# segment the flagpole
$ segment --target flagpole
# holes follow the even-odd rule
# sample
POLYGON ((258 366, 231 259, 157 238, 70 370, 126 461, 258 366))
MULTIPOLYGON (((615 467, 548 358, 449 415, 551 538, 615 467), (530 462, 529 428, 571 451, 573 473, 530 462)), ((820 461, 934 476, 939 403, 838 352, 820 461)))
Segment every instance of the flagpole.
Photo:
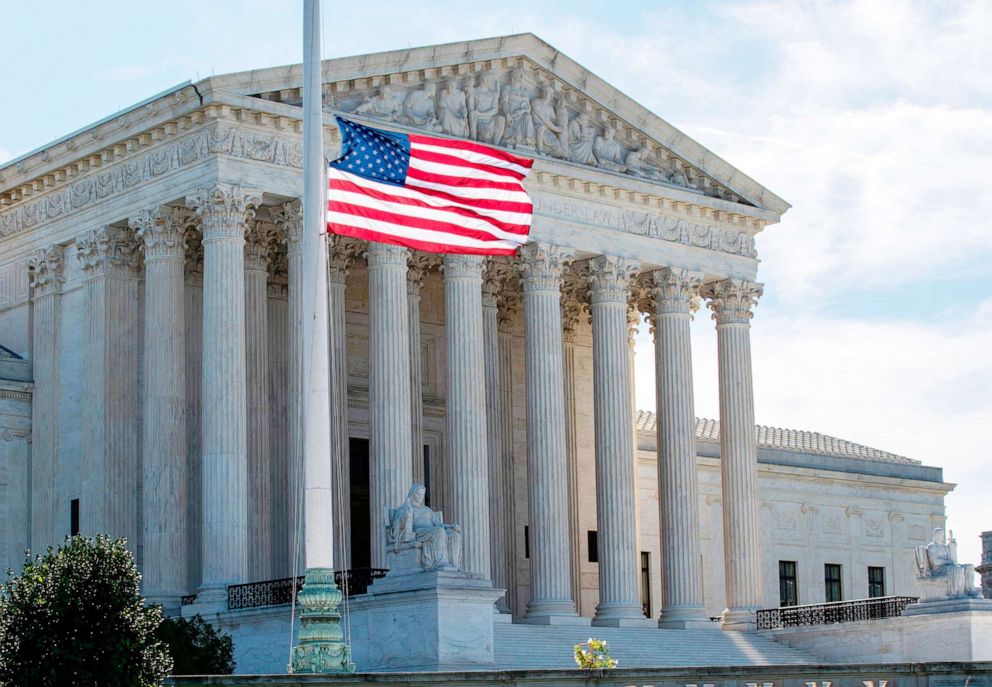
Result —
POLYGON ((290 669, 292 673, 328 673, 353 671, 349 648, 345 643, 338 610, 342 597, 334 582, 332 489, 328 331, 326 225, 326 175, 323 148, 321 73, 321 33, 320 0, 304 0, 303 29, 303 299, 304 308, 303 332, 291 332, 295 336, 303 335, 302 423, 303 443, 305 563, 306 567, 304 586, 298 598, 302 610, 298 642, 293 651, 290 669))

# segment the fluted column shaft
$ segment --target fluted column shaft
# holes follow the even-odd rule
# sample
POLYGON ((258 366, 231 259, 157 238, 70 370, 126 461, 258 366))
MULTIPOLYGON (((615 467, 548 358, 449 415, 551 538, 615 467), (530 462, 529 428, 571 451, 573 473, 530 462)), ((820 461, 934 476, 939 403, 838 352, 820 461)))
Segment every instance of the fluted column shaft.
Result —
POLYGON ((597 513, 599 561, 599 599, 594 624, 619 626, 630 620, 644 621, 639 595, 639 559, 636 524, 636 504, 628 343, 627 301, 630 279, 637 266, 637 262, 613 256, 600 256, 590 261, 588 278, 591 288, 591 304, 593 335, 594 416, 595 432, 597 513))
POLYGON ((169 612, 178 612, 180 597, 187 591, 187 536, 186 532, 187 490, 187 431, 184 269, 184 232, 190 221, 189 212, 181 208, 160 207, 142 213, 133 223, 144 246, 145 272, 144 331, 144 421, 142 473, 143 485, 143 593, 148 602, 161 604, 169 612))
POLYGON ((446 426, 453 486, 452 519, 461 525, 464 538, 463 570, 489 578, 491 574, 490 546, 489 475, 487 447, 483 438, 487 437, 485 361, 483 341, 482 278, 483 258, 472 255, 447 255, 444 259, 446 361, 447 394, 446 399, 446 426))
POLYGON ((525 620, 535 623, 549 623, 577 617, 572 596, 569 540, 567 460, 565 450, 565 438, 562 324, 560 306, 561 270, 571 255, 559 247, 533 241, 520 250, 525 312, 527 440, 530 528, 531 597, 525 620))
POLYGON ((421 292, 425 277, 433 264, 433 256, 420 253, 411 253, 407 275, 407 292, 409 339, 411 418, 411 455, 413 481, 420 483, 425 483, 423 437, 423 388, 421 362, 421 292))
POLYGON ((30 257, 28 264, 32 287, 32 364, 34 379, 32 403, 31 490, 31 550, 42 552, 49 546, 58 544, 66 530, 56 523, 66 522, 65 517, 60 518, 56 480, 58 461, 58 368, 61 291, 64 282, 63 263, 63 250, 60 245, 39 250, 30 257))
POLYGON ((106 227, 89 232, 77 240, 77 255, 87 280, 84 285, 86 326, 84 345, 86 402, 83 407, 82 495, 80 501, 80 531, 90 535, 99 533, 126 538, 133 551, 138 549, 138 525, 136 492, 138 485, 136 453, 138 445, 137 395, 138 363, 138 271, 140 257, 132 234, 127 230, 106 227))
POLYGON ((273 526, 268 507, 271 500, 270 417, 268 334, 268 275, 269 251, 274 237, 271 226, 257 221, 248 233, 245 248, 246 362, 248 499, 248 578, 255 581, 268 580, 274 578, 271 558, 273 526))
MULTIPOLYGON (((512 508, 507 508, 507 474, 504 467, 507 451, 503 423, 508 410, 505 406, 501 382, 502 378, 498 308, 498 298, 505 278, 506 264, 489 260, 486 266, 485 280, 482 285, 482 332, 485 366, 485 378, 487 449, 489 492, 491 577, 495 588, 510 590, 510 569, 512 557, 509 542, 512 513, 512 508)), ((496 601, 496 607, 502 613, 510 613, 507 594, 496 601)))
POLYGON ((186 201, 201 216, 204 254, 203 296, 202 407, 202 510, 203 514, 202 559, 203 577, 198 597, 200 603, 223 602, 226 598, 226 585, 245 582, 248 572, 247 499, 247 429, 244 253, 246 224, 260 198, 239 187, 219 186, 201 190, 186 201))
POLYGON ((653 318, 655 351, 659 504, 659 521, 661 525, 662 607, 659 626, 670 628, 684 628, 697 624, 704 627, 709 622, 705 614, 700 564, 699 513, 695 437, 695 419, 690 332, 692 298, 698 293, 700 281, 697 275, 681 269, 662 269, 650 274, 649 284, 654 300, 653 318))
POLYGON ((758 521, 759 498, 757 480, 757 461, 749 332, 753 306, 762 292, 762 285, 742 280, 730 279, 707 285, 704 290, 716 321, 718 348, 722 499, 727 607, 723 615, 723 628, 733 630, 749 630, 755 627, 754 611, 763 607, 761 564, 761 545, 758 521))
POLYGON ((367 255, 369 280, 369 355, 371 523, 372 567, 386 568, 386 559, 384 526, 387 510, 401 505, 412 483, 410 409, 409 315, 406 282, 408 252, 405 248, 379 243, 369 243, 367 255))
MULTIPOLYGON (((499 414, 489 414, 501 441, 502 452, 495 457, 498 469, 502 476, 503 491, 498 501, 491 500, 491 514, 496 513, 502 522, 503 536, 501 547, 504 553, 504 582, 507 593, 505 597, 506 609, 512 613, 517 614, 516 577, 516 557, 515 542, 516 508, 514 482, 513 413, 513 382, 512 378, 513 344, 513 334, 503 328, 509 325, 503 321, 508 312, 504 309, 498 315, 500 327, 497 350, 499 368, 496 384, 502 410, 499 414)), ((497 601, 497 607, 502 609, 501 601, 497 601)), ((493 492, 492 481, 489 489, 493 492)))
POLYGON ((328 235, 328 313, 331 428, 330 439, 335 508, 334 517, 337 527, 334 533, 336 568, 346 569, 351 567, 350 526, 350 465, 347 366, 347 338, 345 297, 346 283, 350 268, 357 253, 357 245, 344 237, 335 235, 328 235))
POLYGON ((285 232, 287 249, 288 344, 287 368, 288 386, 287 397, 287 486, 285 519, 290 557, 290 574, 301 574, 304 569, 303 480, 303 450, 302 405, 304 316, 303 289, 303 265, 302 206, 299 200, 293 200, 270 212, 276 224, 285 232))

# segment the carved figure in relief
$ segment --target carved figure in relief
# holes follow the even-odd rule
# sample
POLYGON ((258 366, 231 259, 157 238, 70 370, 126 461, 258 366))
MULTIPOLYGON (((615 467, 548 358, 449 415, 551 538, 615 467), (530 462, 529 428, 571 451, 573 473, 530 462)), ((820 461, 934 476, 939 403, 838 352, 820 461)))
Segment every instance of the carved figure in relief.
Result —
POLYGON ((683 168, 680 160, 674 160, 674 169, 670 180, 674 184, 685 187, 689 187, 690 185, 688 178, 683 168))
POLYGON ((667 176, 661 168, 644 159, 647 149, 642 147, 628 153, 624 161, 626 169, 631 174, 655 180, 667 180, 667 176))
POLYGON ((553 91, 551 85, 545 85, 540 88, 541 95, 530 102, 535 131, 536 147, 538 152, 556 157, 563 157, 562 148, 559 136, 563 129, 559 125, 556 111, 552 101, 553 91))
POLYGON ((980 596, 980 592, 974 585, 975 566, 969 564, 958 564, 957 559, 957 546, 952 534, 949 543, 945 539, 945 531, 941 528, 934 528, 931 543, 916 547, 917 576, 924 590, 924 597, 926 601, 980 596))
POLYGON ((363 103, 358 106, 354 112, 361 115, 366 115, 383 118, 396 119, 402 114, 402 97, 394 92, 390 85, 384 84, 380 89, 379 94, 371 96, 363 103))
POLYGON ((595 166, 597 162, 593 150, 598 131, 587 114, 583 112, 568 124, 568 152, 570 160, 577 163, 595 166))
POLYGON ((387 529, 387 563, 390 575, 405 574, 441 569, 456 570, 461 568, 462 538, 460 525, 443 524, 443 515, 424 505, 426 489, 423 484, 415 483, 410 488, 405 502, 390 512, 387 529))
POLYGON ((403 106, 403 115, 401 119, 404 123, 420 128, 436 131, 440 130, 435 104, 436 94, 436 84, 428 82, 420 89, 410 91, 404 101, 403 106))
POLYGON ((452 81, 447 81, 443 87, 438 100, 440 125, 443 132, 453 136, 462 137, 468 137, 467 109, 466 96, 452 81))
POLYGON ((524 147, 533 147, 535 138, 533 118, 531 113, 530 96, 523 82, 523 74, 520 70, 512 72, 510 83, 503 91, 501 101, 501 107, 505 120, 505 128, 503 138, 503 143, 511 148, 524 147))
POLYGON ((480 75, 478 87, 470 87, 468 91, 468 112, 470 137, 481 142, 497 145, 501 142, 505 126, 505 119, 500 113, 500 92, 498 83, 490 72, 485 72, 480 75))
POLYGON ((611 128, 606 128, 603 135, 595 139, 593 151, 599 166, 616 171, 625 171, 625 164, 626 151, 620 144, 615 141, 615 131, 611 128))

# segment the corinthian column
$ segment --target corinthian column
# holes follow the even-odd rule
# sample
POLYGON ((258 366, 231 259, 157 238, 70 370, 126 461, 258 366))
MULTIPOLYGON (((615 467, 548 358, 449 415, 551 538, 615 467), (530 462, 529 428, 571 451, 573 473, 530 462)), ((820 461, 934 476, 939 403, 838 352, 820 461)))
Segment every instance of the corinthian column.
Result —
POLYGON ((31 491, 31 549, 39 552, 59 543, 66 531, 56 523, 67 522, 66 517, 59 517, 56 478, 58 462, 58 379, 60 340, 59 333, 61 290, 65 280, 63 270, 63 247, 55 245, 38 251, 29 258, 28 266, 32 287, 32 360, 34 379, 34 391, 32 401, 31 491))
POLYGON ((184 274, 184 233, 192 218, 187 209, 162 206, 142 213, 131 223, 144 245, 145 271, 144 340, 144 423, 142 473, 143 479, 143 558, 142 581, 144 596, 151 603, 161 604, 169 614, 178 611, 180 598, 186 592, 188 547, 186 531, 187 493, 187 430, 184 274))
MULTIPOLYGON (((510 590, 513 557, 510 542, 513 512, 508 496, 509 484, 504 463, 508 458, 507 444, 503 425, 506 421, 504 415, 510 411, 505 405, 501 384, 502 372, 501 367, 498 301, 510 269, 509 264, 490 258, 486 263, 484 280, 482 286, 482 332, 485 366, 486 417, 489 493, 491 578, 495 588, 510 590)), ((500 613, 510 613, 507 594, 497 599, 496 606, 500 613)))
POLYGON ((204 252, 202 384, 202 581, 198 596, 199 604, 226 602, 226 585, 245 582, 247 575, 247 430, 244 255, 246 224, 254 215, 253 209, 260 201, 258 196, 238 186, 219 185, 203 189, 186 201, 201 217, 204 252))
POLYGON ((600 598, 593 624, 611 626, 644 625, 645 620, 639 597, 639 551, 637 539, 636 504, 630 377, 628 355, 628 320, 627 316, 628 286, 639 263, 624 258, 604 255, 590 261, 588 279, 591 289, 591 305, 593 332, 593 354, 597 513, 599 552, 599 586, 600 598))
POLYGON ((446 360, 446 424, 453 488, 452 519, 460 524, 464 535, 463 570, 489 578, 491 574, 490 546, 489 473, 486 442, 482 439, 487 436, 485 360, 483 346, 482 287, 483 257, 471 255, 446 255, 444 261, 446 360))
POLYGON ((276 225, 284 231, 287 248, 288 350, 287 432, 288 436, 286 513, 285 524, 288 536, 288 548, 291 560, 290 573, 294 575, 304 570, 303 546, 304 536, 302 515, 303 497, 303 460, 302 405, 304 313, 302 296, 303 286, 302 263, 303 257, 302 206, 299 200, 295 200, 269 211, 276 225))
POLYGON ((263 221, 255 221, 246 235, 245 253, 246 357, 248 504, 247 528, 250 533, 248 553, 248 579, 256 581, 272 579, 272 548, 273 524, 268 508, 273 496, 271 490, 269 365, 268 338, 268 275, 269 253, 275 238, 273 226, 263 221))
POLYGON ((339 569, 351 568, 350 525, 350 464, 347 374, 347 343, 346 328, 345 287, 350 268, 355 259, 364 248, 364 244, 342 236, 329 234, 327 238, 328 250, 328 287, 329 379, 331 422, 330 441, 335 508, 334 519, 339 528, 334 534, 335 548, 335 560, 339 569))
POLYGON ((400 505, 412 483, 410 412, 409 318, 406 283, 408 252, 406 248, 373 242, 368 244, 367 256, 369 280, 369 389, 370 405, 371 559, 373 568, 386 568, 386 556, 384 526, 387 510, 400 505))
POLYGON ((133 551, 138 551, 137 502, 134 496, 138 486, 137 463, 136 459, 139 427, 137 415, 138 403, 138 269, 141 261, 132 233, 128 230, 107 227, 89 232, 77 240, 77 255, 87 279, 84 286, 86 331, 84 341, 86 402, 83 407, 82 495, 80 501, 80 525, 83 532, 126 538, 133 551))
POLYGON ((687 270, 667 268, 652 272, 647 281, 654 300, 653 324, 655 349, 658 467, 662 579, 662 608, 659 627, 680 629, 709 626, 704 606, 700 565, 699 512, 695 440, 695 421, 690 333, 692 302, 699 290, 700 278, 687 270))
POLYGON ((411 251, 407 276, 407 301, 408 305, 410 376, 411 411, 412 471, 414 481, 424 484, 423 401, 421 358, 421 334, 420 317, 421 291, 426 276, 436 264, 436 256, 411 251))
POLYGON ((571 254, 561 247, 539 242, 531 242, 522 247, 520 252, 525 314, 527 438, 530 532, 531 596, 524 622, 538 624, 589 623, 577 615, 571 589, 571 572, 569 542, 568 485, 564 406, 563 352, 560 294, 562 271, 571 254))
POLYGON ((761 566, 761 546, 758 513, 759 506, 751 360, 749 333, 753 307, 762 293, 763 285, 744 280, 728 279, 706 285, 703 292, 713 313, 718 335, 721 475, 727 608, 723 612, 722 628, 729 630, 753 630, 755 626, 755 611, 763 606, 761 566))

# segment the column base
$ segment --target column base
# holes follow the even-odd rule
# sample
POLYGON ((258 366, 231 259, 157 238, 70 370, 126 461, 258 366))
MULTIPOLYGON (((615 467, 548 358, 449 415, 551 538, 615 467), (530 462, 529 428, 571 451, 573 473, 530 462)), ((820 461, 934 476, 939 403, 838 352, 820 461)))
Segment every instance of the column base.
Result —
POLYGON ((500 612, 495 612, 493 615, 493 622, 497 624, 510 624, 513 622, 513 618, 512 614, 508 613, 500 612))
POLYGON ((528 606, 526 615, 522 618, 515 619, 514 622, 525 624, 544 625, 572 625, 587 626, 591 623, 589 618, 578 615, 573 601, 546 601, 544 602, 531 602, 528 606))
POLYGON ((598 604, 596 614, 592 622, 592 626, 611 627, 655 627, 655 620, 644 617, 641 605, 636 603, 614 603, 610 604, 598 604))
POLYGON ((177 617, 181 615, 181 594, 154 593, 150 593, 143 596, 145 605, 156 605, 161 606, 163 613, 166 617, 177 617))
POLYGON ((756 632, 756 609, 724 609, 721 620, 721 630, 727 631, 756 632))
POLYGON ((688 606, 663 609, 657 624, 659 628, 668 629, 711 629, 715 630, 719 627, 706 616, 705 609, 700 606, 688 606))
POLYGON ((197 614, 202 615, 221 613, 228 611, 227 594, 227 584, 208 584, 200 587, 197 591, 194 603, 181 607, 181 617, 191 617, 197 614))

